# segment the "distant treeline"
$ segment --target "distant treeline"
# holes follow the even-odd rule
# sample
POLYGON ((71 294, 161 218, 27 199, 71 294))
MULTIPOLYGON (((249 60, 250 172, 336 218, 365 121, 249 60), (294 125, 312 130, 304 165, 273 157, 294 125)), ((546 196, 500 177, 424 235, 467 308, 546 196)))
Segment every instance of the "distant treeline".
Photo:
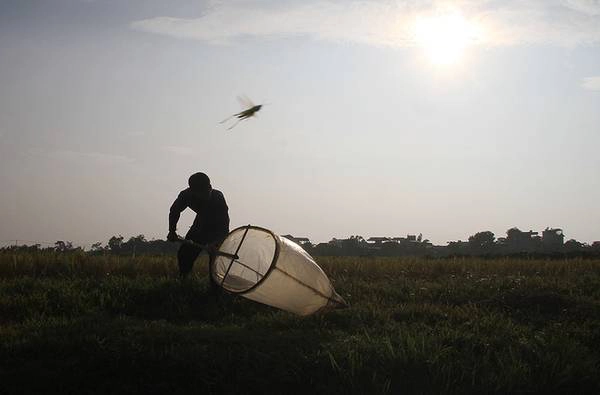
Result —
POLYGON ((47 251, 52 251, 70 253, 83 253, 93 255, 99 255, 108 254, 132 256, 139 255, 176 255, 179 245, 165 240, 147 240, 144 235, 140 235, 126 239, 120 235, 118 236, 112 236, 106 245, 100 242, 92 244, 91 248, 85 251, 80 247, 75 247, 71 241, 57 241, 53 246, 43 247, 39 244, 12 246, 3 247, 0 251, 22 251, 26 252, 47 251))
MULTIPOLYGON (((534 231, 523 232, 516 228, 511 228, 506 233, 506 237, 497 237, 490 231, 483 231, 470 236, 467 241, 451 241, 445 246, 436 246, 420 237, 394 238, 381 237, 366 239, 358 235, 345 239, 333 239, 326 243, 313 244, 307 238, 295 238, 290 235, 283 236, 298 243, 310 254, 316 256, 421 256, 432 257, 471 256, 497 257, 508 256, 553 257, 600 256, 600 242, 595 242, 591 245, 572 239, 564 242, 563 230, 546 228, 540 236, 534 231)), ((165 240, 147 240, 143 234, 127 239, 120 235, 111 237, 106 244, 99 242, 92 245, 90 249, 85 251, 80 247, 76 247, 70 241, 57 241, 54 246, 44 247, 38 244, 3 247, 0 251, 42 251, 75 252, 96 255, 108 254, 132 256, 139 255, 176 255, 179 243, 172 243, 165 240)))
POLYGON ((311 255, 320 256, 419 256, 434 257, 469 256, 498 257, 506 256, 537 257, 557 257, 555 258, 582 256, 600 256, 600 243, 596 242, 591 245, 571 239, 564 243, 564 236, 561 229, 552 229, 548 228, 542 232, 542 236, 532 231, 524 232, 516 228, 512 228, 507 231, 507 236, 496 238, 493 232, 489 231, 479 232, 469 237, 467 241, 451 241, 445 246, 435 246, 427 240, 421 241, 421 237, 393 238, 378 237, 366 240, 361 236, 352 236, 347 239, 334 239, 327 243, 321 243, 314 245, 309 242, 300 243, 311 255))

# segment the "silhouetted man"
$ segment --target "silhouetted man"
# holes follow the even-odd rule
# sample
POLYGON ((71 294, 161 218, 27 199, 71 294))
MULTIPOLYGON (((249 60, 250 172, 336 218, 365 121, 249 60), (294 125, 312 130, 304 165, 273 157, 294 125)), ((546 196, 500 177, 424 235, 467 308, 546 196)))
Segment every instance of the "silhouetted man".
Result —
MULTIPOLYGON (((207 251, 210 256, 210 265, 214 259, 216 248, 229 232, 229 222, 228 207, 222 193, 211 186, 209 176, 200 172, 190 176, 188 181, 189 187, 181 192, 171 206, 169 216, 169 232, 166 240, 177 241, 176 227, 182 211, 189 207, 197 214, 193 223, 185 238, 199 244, 208 245, 207 251)), ((178 250, 178 261, 180 276, 184 278, 191 272, 194 262, 200 253, 202 249, 183 243, 178 250)), ((209 278, 212 285, 212 278, 209 273, 209 278)))

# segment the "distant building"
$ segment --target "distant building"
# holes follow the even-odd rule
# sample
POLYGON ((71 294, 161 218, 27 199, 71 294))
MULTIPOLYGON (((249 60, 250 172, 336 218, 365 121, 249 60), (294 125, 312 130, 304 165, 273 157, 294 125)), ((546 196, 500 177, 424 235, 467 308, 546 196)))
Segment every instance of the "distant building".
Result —
POLYGON ((402 245, 411 245, 419 243, 423 242, 422 241, 422 234, 419 234, 419 236, 413 235, 408 235, 405 237, 396 237, 392 238, 392 241, 396 242, 402 245))
POLYGON ((461 247, 468 247, 469 245, 468 241, 464 241, 458 240, 456 241, 448 241, 447 244, 450 245, 461 247))
POLYGON ((375 244, 381 244, 385 242, 393 241, 393 239, 389 237, 371 237, 367 239, 367 243, 368 242, 375 244))
POLYGON ((533 251, 538 249, 541 244, 541 237, 539 236, 539 232, 529 231, 521 231, 517 228, 512 228, 507 231, 507 235, 506 239, 502 240, 504 245, 508 247, 512 251, 516 252, 525 251, 533 251))
POLYGON ((558 228, 547 228, 542 232, 542 245, 545 250, 550 251, 555 251, 559 250, 563 247, 564 241, 564 235, 562 229, 558 228))

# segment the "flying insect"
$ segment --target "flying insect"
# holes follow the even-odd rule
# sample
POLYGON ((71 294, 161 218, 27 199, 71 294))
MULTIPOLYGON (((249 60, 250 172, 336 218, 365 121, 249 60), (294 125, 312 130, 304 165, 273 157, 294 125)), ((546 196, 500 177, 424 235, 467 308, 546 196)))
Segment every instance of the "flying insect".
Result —
POLYGON ((255 105, 250 99, 245 96, 239 96, 238 100, 242 106, 246 109, 238 113, 234 114, 220 122, 222 124, 228 121, 233 118, 238 118, 236 122, 226 130, 231 130, 240 122, 251 117, 255 116, 258 111, 262 108, 263 104, 255 105))

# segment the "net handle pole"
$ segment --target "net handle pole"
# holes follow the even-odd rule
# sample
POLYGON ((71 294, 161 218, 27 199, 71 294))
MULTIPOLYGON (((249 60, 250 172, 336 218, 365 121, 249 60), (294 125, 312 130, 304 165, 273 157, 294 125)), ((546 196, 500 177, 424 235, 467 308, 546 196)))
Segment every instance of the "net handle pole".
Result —
MULTIPOLYGON (((240 241, 234 254, 237 257, 237 255, 250 228, 249 224, 245 229, 244 233, 240 241)), ((239 259, 239 256, 238 258, 232 258, 224 276, 221 282, 220 286, 223 287, 223 284, 233 264, 236 259, 239 259)))

